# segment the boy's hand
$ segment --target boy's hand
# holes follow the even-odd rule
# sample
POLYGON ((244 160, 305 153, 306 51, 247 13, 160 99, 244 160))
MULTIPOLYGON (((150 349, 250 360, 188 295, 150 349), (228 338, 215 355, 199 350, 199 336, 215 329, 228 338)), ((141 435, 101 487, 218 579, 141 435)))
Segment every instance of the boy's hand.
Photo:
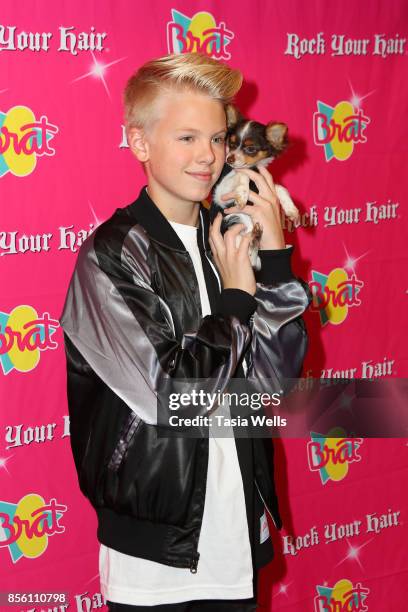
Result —
POLYGON ((209 241, 214 259, 222 279, 224 289, 231 288, 241 289, 247 292, 251 295, 254 295, 256 290, 256 282, 248 251, 251 238, 250 234, 242 236, 238 249, 236 246, 236 238, 245 225, 241 224, 236 224, 225 233, 223 237, 220 232, 222 216, 219 212, 209 230, 209 241))
MULTIPOLYGON (((249 190, 249 199, 254 205, 247 205, 240 209, 236 206, 228 207, 228 214, 236 212, 242 212, 250 215, 254 224, 258 222, 263 230, 260 242, 260 249, 285 249, 285 241, 281 225, 280 214, 280 206, 275 189, 272 176, 265 167, 259 166, 260 174, 251 169, 245 168, 235 169, 236 172, 244 172, 257 186, 259 193, 249 190)), ((224 194, 221 199, 227 200, 234 197, 234 192, 224 194)))

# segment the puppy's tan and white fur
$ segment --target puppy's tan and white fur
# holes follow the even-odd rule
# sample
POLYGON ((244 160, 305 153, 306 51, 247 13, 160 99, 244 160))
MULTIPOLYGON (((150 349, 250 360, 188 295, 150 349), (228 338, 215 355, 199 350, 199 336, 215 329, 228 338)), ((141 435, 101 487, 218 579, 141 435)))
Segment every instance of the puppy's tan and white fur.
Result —
MULTIPOLYGON (((241 210, 248 202, 249 190, 258 191, 256 186, 245 173, 236 172, 235 168, 250 168, 255 170, 262 165, 266 167, 279 155, 285 150, 288 144, 287 133, 288 129, 285 123, 272 121, 265 125, 255 121, 245 119, 234 105, 228 105, 226 109, 227 123, 226 150, 226 163, 220 176, 213 189, 210 213, 212 221, 220 210, 223 215, 221 230, 222 234, 232 225, 236 223, 244 223, 242 234, 252 232, 250 251, 251 262, 255 269, 260 269, 260 260, 258 256, 258 252, 262 229, 258 223, 254 225, 250 216, 244 213, 233 213, 228 215, 227 208, 236 204, 241 210), (220 198, 224 195, 231 192, 236 193, 236 198, 224 201, 220 198)), ((283 210, 290 219, 296 220, 300 214, 293 202, 287 189, 280 185, 275 185, 276 193, 283 210)), ((241 241, 238 235, 237 244, 241 241)))

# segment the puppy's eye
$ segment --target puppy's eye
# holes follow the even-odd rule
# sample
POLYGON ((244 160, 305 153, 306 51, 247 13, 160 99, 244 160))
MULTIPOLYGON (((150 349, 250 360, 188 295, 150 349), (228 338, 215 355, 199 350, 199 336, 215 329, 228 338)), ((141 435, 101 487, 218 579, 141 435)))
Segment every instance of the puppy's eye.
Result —
POLYGON ((255 154, 257 152, 257 148, 253 146, 249 146, 245 147, 245 152, 249 154, 255 154))

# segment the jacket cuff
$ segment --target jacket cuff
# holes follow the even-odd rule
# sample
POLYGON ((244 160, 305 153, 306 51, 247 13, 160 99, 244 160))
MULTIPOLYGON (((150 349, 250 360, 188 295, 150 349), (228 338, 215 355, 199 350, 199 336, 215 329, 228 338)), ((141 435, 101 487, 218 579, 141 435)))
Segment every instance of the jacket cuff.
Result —
POLYGON ((288 245, 284 249, 262 250, 257 251, 261 261, 261 269, 255 273, 256 281, 265 284, 289 280, 295 278, 291 266, 291 257, 294 250, 294 245, 288 245))
POLYGON ((257 303, 254 297, 244 290, 233 288, 226 288, 228 289, 223 289, 218 297, 217 305, 215 314, 220 314, 223 316, 235 316, 239 319, 241 323, 247 324, 251 316, 255 311, 257 307, 257 303))

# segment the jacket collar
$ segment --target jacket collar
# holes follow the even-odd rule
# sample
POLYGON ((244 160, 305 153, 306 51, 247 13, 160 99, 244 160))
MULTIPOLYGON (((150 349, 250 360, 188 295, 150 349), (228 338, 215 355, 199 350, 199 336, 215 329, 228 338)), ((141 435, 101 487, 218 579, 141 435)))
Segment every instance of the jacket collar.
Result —
MULTIPOLYGON (((149 237, 161 243, 170 248, 180 251, 186 252, 185 246, 166 218, 148 194, 145 185, 141 190, 138 197, 128 208, 129 212, 135 219, 139 223, 146 229, 149 237)), ((209 221, 209 211, 200 202, 200 208, 198 234, 198 243, 201 248, 203 244, 206 251, 210 251, 210 246, 208 241, 209 221)))

